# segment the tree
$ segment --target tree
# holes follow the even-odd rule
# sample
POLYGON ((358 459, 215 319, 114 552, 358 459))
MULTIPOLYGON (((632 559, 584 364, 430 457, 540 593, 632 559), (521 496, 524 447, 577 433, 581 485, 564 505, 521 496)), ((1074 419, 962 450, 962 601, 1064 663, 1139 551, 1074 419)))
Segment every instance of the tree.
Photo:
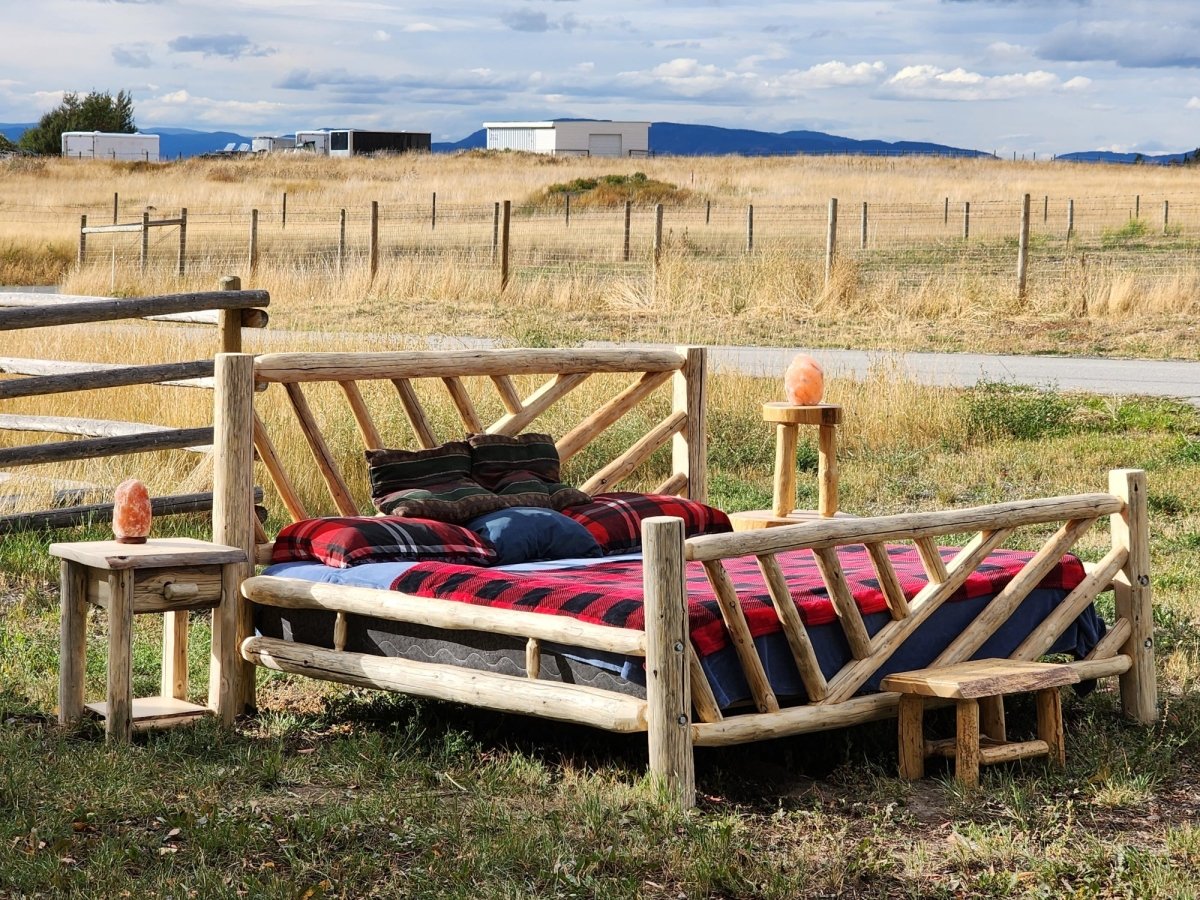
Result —
POLYGON ((10 153, 18 150, 17 145, 12 142, 4 135, 0 133, 0 153, 10 153))
POLYGON ((61 151, 61 134, 70 131, 96 131, 126 133, 134 133, 137 129, 133 119, 132 95, 121 90, 115 97, 109 93, 91 92, 82 97, 77 93, 67 93, 59 105, 43 115, 36 126, 27 130, 17 142, 22 149, 40 155, 58 155, 61 151))

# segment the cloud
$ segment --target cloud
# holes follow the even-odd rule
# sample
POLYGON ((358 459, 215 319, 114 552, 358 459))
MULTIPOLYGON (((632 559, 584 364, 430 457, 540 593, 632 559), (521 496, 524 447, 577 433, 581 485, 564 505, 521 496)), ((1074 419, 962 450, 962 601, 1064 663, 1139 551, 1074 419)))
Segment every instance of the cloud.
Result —
POLYGON ((1037 50, 1038 56, 1045 60, 1078 62, 1097 61, 1110 62, 1124 68, 1200 68, 1200 26, 1159 19, 1155 21, 1107 21, 1075 22, 1055 28, 1037 50))
POLYGON ((113 61, 119 66, 134 68, 148 68, 153 65, 148 51, 149 45, 144 43, 132 43, 134 44, 117 45, 113 47, 111 53, 113 61))
POLYGON ((300 91, 325 91, 333 94, 340 103, 379 103, 394 95, 396 99, 411 103, 460 105, 479 104, 493 104, 506 98, 509 92, 526 87, 526 82, 515 77, 499 75, 487 68, 453 71, 429 77, 405 74, 385 75, 374 73, 356 73, 341 68, 328 70, 295 69, 288 73, 272 86, 280 89, 300 91))
POLYGON ((163 124, 202 122, 228 128, 257 123, 286 111, 287 107, 281 103, 269 101, 247 101, 229 100, 192 95, 185 89, 179 89, 139 102, 138 107, 139 118, 145 118, 163 124))
POLYGON ((372 40, 376 42, 387 42, 391 40, 391 34, 385 30, 381 29, 376 29, 371 36, 372 40))
POLYGON ((557 19, 553 19, 544 12, 535 10, 523 9, 509 10, 501 16, 501 22, 514 31, 537 33, 542 33, 555 30, 559 31, 570 32, 577 30, 581 25, 573 13, 568 13, 557 19))
POLYGON ((1200 109, 1200 96, 1193 96, 1185 103, 1185 108, 1190 109, 1200 109))
POLYGON ((776 74, 764 74, 755 70, 727 69, 711 64, 705 64, 693 58, 677 58, 647 70, 620 73, 612 83, 590 87, 586 93, 601 95, 606 90, 640 96, 660 94, 669 97, 735 102, 745 102, 754 100, 797 99, 807 91, 876 84, 886 77, 887 68, 882 61, 850 63, 835 60, 818 64, 804 70, 791 70, 776 74))
POLYGON ((432 24, 423 22, 406 24, 401 30, 406 33, 437 32, 441 29, 432 24))
POLYGON ((1090 86, 1090 80, 1082 77, 1073 78, 1064 84, 1055 73, 1039 70, 1023 73, 989 76, 959 68, 947 70, 931 65, 915 65, 902 68, 883 85, 882 95, 894 99, 964 101, 999 100, 1066 90, 1078 90, 1090 86))
POLYGON ((177 53, 199 53, 206 57, 221 57, 233 60, 248 56, 259 57, 274 54, 274 49, 257 46, 244 35, 230 34, 222 35, 182 35, 168 42, 168 48, 177 53))

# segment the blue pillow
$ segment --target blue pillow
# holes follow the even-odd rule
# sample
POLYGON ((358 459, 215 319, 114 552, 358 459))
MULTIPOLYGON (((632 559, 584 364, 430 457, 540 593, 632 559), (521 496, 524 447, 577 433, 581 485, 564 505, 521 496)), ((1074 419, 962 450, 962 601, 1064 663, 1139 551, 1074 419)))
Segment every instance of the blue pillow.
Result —
POLYGON ((539 560, 598 557, 603 555, 601 547, 584 526, 559 512, 545 508, 525 507, 513 507, 488 513, 467 522, 465 527, 495 547, 498 556, 492 565, 509 565, 539 560))

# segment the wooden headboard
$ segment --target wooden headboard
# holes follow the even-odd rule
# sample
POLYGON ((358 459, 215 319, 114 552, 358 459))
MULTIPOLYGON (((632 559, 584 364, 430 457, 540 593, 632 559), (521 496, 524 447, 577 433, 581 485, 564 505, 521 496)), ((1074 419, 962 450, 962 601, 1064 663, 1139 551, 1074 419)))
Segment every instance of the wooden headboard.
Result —
MULTIPOLYGON (((361 483, 365 464, 356 449, 353 460, 361 469, 348 475, 327 434, 331 416, 328 390, 323 416, 316 415, 309 396, 322 385, 334 385, 339 406, 331 415, 353 424, 364 450, 388 446, 381 434, 379 407, 390 421, 400 409, 410 432, 389 445, 428 448, 469 433, 518 434, 534 425, 593 375, 615 376, 592 380, 584 416, 557 434, 557 450, 565 465, 630 412, 669 396, 669 411, 641 426, 634 439, 576 479, 588 494, 611 490, 636 473, 657 450, 671 443, 668 477, 652 487, 656 492, 704 499, 706 495, 705 349, 686 346, 678 349, 532 349, 268 354, 253 360, 253 383, 258 389, 258 401, 248 383, 233 389, 218 389, 214 440, 230 467, 253 468, 243 436, 251 434, 254 454, 292 522, 321 514, 360 515, 370 507, 352 488, 361 483), (307 458, 285 460, 277 448, 281 414, 289 427, 298 427, 309 452, 307 458), (320 509, 297 489, 298 478, 315 474, 296 471, 301 465, 313 467, 333 506, 320 509), (436 395, 444 389, 454 413, 452 422, 438 430, 430 408, 430 391, 417 382, 432 382, 436 395), (231 420, 244 417, 249 403, 250 428, 234 431, 231 420), (490 407, 504 411, 488 422, 479 411, 490 407), (524 397, 515 379, 535 386, 524 397), (281 402, 275 384, 281 385, 286 402, 281 402), (384 393, 371 384, 390 384, 384 393), (367 397, 373 397, 377 411, 373 414, 367 397), (262 411, 269 405, 274 421, 262 411)), ((258 546, 269 540, 256 518, 251 523, 258 546)))

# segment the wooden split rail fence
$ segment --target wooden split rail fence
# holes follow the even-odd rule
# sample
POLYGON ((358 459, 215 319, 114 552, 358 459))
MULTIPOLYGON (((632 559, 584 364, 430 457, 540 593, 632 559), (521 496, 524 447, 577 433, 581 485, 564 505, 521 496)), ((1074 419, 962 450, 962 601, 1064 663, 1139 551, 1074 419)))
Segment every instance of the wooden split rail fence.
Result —
MULTIPOLYGON (((216 327, 220 352, 241 352, 243 327, 261 328, 267 325, 269 297, 266 291, 242 291, 237 277, 226 277, 221 290, 126 299, 24 294, 0 294, 0 332, 38 328, 139 319, 216 327)), ((210 424, 179 428, 147 423, 0 412, 0 433, 31 432, 78 436, 71 440, 0 447, 0 482, 46 486, 46 478, 22 478, 7 469, 164 450, 185 450, 202 454, 201 466, 211 466, 213 429, 210 424)), ((0 379, 0 411, 4 401, 140 385, 212 390, 214 369, 213 359, 134 365, 4 357, 0 359, 0 375, 25 377, 0 379)), ((112 487, 49 479, 53 509, 0 515, 0 533, 76 525, 111 514, 111 503, 82 503, 89 495, 112 487)), ((153 498, 155 516, 209 510, 212 506, 212 492, 195 492, 153 498)), ((19 496, 9 495, 7 506, 21 502, 19 496)))

